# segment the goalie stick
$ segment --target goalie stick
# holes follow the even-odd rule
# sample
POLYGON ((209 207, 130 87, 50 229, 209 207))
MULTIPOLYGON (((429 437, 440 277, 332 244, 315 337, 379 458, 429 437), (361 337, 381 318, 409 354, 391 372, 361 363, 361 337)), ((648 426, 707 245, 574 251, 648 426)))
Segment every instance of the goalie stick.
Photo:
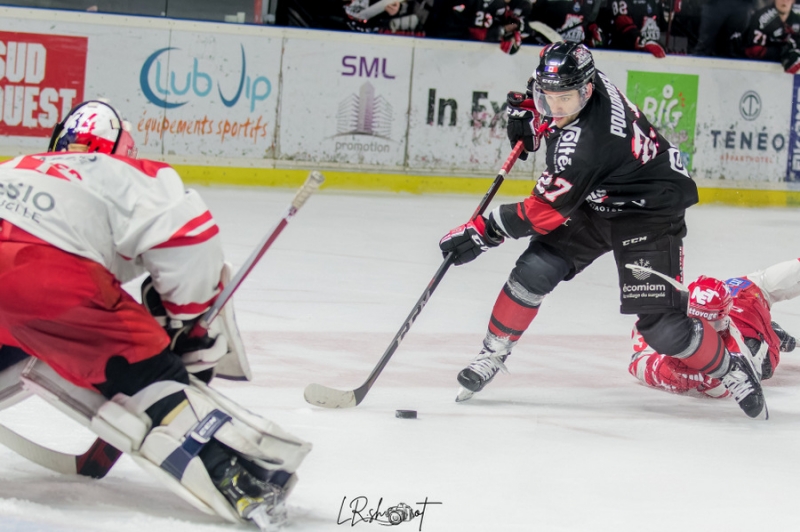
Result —
MULTIPOLYGON (((450 251, 441 265, 377 364, 362 385, 353 390, 343 391, 318 384, 311 383, 305 388, 304 397, 307 402, 313 405, 328 408, 350 408, 359 405, 363 400, 385 367, 414 322, 428 301, 447 271, 453 263, 454 255, 450 251)), ((522 141, 518 141, 477 208, 470 219, 474 219, 483 213, 493 198, 522 151, 523 147, 522 141)))
MULTIPOLYGON (((0 423, 0 443, 24 457, 48 469, 65 474, 76 474, 98 479, 104 477, 123 453, 98 437, 85 453, 78 455, 59 452, 25 438, 0 423)), ((312 171, 277 224, 267 233, 258 246, 219 295, 212 306, 205 312, 192 330, 192 335, 203 335, 224 306, 291 219, 324 181, 323 175, 317 171, 312 171)))

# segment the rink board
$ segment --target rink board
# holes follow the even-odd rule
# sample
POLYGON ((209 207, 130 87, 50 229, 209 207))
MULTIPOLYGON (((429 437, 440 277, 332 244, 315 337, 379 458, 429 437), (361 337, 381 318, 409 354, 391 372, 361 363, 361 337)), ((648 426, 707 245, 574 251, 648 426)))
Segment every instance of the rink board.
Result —
MULTIPOLYGON (((329 173, 328 187, 417 192, 481 192, 509 154, 505 131, 505 95, 509 89, 523 90, 541 48, 524 46, 515 56, 503 55, 494 44, 399 37, 14 8, 0 8, 0 40, 4 54, 0 76, 0 154, 7 156, 41 150, 53 125, 80 99, 109 98, 129 119, 142 156, 174 163, 188 182, 244 185, 293 186, 312 168, 329 173)), ((703 200, 740 204, 797 204, 794 193, 800 189, 800 125, 796 81, 776 64, 673 56, 660 60, 646 54, 596 51, 596 64, 679 150, 704 191, 703 200)), ((545 165, 540 153, 517 165, 503 192, 525 195, 545 165)))

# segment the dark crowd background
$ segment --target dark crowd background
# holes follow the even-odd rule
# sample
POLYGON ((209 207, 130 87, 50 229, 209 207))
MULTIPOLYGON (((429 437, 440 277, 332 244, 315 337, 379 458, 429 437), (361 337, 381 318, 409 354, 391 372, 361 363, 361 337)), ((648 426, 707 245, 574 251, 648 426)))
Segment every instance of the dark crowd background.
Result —
POLYGON ((661 57, 673 54, 728 58, 740 58, 779 62, 787 72, 794 74, 800 69, 800 9, 793 0, 409 0, 402 2, 386 0, 183 0, 25 0, 2 3, 9 5, 39 8, 60 9, 236 23, 260 24, 340 31, 401 35, 430 38, 497 42, 500 52, 512 54, 527 45, 542 45, 557 39, 584 43, 591 48, 635 51, 661 57))

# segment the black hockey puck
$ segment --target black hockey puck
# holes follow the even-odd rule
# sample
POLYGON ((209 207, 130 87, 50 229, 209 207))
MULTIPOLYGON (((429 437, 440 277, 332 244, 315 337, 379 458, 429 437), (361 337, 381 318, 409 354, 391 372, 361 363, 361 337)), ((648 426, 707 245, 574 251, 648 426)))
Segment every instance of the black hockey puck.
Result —
POLYGON ((396 410, 395 416, 398 418, 409 419, 416 419, 417 417, 417 411, 413 410, 396 410))

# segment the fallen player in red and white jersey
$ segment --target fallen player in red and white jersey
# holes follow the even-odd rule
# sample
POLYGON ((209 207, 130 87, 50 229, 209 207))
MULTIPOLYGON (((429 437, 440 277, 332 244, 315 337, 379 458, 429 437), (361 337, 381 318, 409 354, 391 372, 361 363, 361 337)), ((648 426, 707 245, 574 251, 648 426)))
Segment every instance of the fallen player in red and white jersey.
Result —
MULTIPOLYGON (((777 302, 791 299, 800 295, 800 259, 777 263, 768 268, 740 277, 731 278, 724 281, 702 276, 689 285, 688 315, 708 320, 720 333, 728 350, 752 355, 756 367, 761 369, 761 380, 768 379, 772 376, 780 361, 780 353, 794 351, 796 340, 771 319, 771 308, 777 302), (741 337, 742 346, 737 340, 737 335, 741 337)), ((687 367, 680 359, 659 354, 648 345, 634 326, 632 336, 634 353, 628 371, 646 385, 673 393, 695 395, 717 398, 727 397, 731 394, 719 380, 687 367)))

